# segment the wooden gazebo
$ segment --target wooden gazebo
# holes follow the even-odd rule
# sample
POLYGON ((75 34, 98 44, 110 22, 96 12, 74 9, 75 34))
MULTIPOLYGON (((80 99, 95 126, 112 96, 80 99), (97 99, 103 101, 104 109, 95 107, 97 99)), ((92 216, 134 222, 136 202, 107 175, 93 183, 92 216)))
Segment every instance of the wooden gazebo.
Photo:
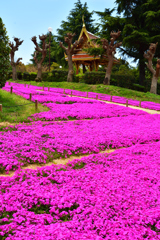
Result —
MULTIPOLYGON (((108 64, 108 60, 107 55, 99 56, 92 56, 84 50, 85 49, 92 47, 94 48, 99 46, 91 39, 97 39, 99 38, 95 35, 87 31, 84 21, 83 22, 83 26, 80 34, 78 39, 79 41, 82 36, 83 38, 83 42, 77 46, 78 47, 74 50, 74 54, 72 56, 72 61, 75 65, 76 69, 76 74, 80 73, 79 72, 79 68, 82 64, 83 68, 84 71, 86 65, 89 69, 89 71, 92 71, 94 68, 97 72, 98 70, 99 65, 103 65, 107 66, 108 64)), ((114 64, 117 64, 119 61, 116 59, 114 59, 114 64)), ((65 58, 67 62, 68 58, 66 54, 65 57, 65 58)))

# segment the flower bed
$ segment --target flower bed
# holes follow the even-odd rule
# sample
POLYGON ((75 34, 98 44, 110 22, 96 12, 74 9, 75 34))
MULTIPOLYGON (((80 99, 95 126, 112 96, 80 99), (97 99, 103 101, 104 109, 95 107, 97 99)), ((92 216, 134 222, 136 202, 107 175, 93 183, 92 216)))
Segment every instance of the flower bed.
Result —
MULTIPOLYGON (((0 239, 15 240, 29 240, 33 239, 42 240, 50 240, 54 239, 65 240, 75 239, 110 240, 123 240, 160 239, 160 214, 159 210, 160 198, 160 127, 160 114, 151 115, 145 112, 111 104, 107 104, 96 100, 66 96, 71 94, 71 90, 65 90, 65 95, 63 89, 45 88, 33 86, 26 87, 20 84, 12 84, 14 93, 29 100, 29 93, 33 93, 32 100, 36 99, 51 109, 47 112, 35 114, 34 118, 39 121, 4 128, 0 133, 0 173, 18 169, 13 177, 0 177, 0 239), (37 170, 22 170, 21 167, 33 163, 43 164, 58 158, 86 154, 91 154, 79 160, 75 159, 67 165, 55 165, 42 167, 37 170), (119 149, 109 154, 99 154, 100 150, 126 147, 126 149, 119 149), (55 120, 75 118, 80 120, 69 121, 52 121, 55 120), (89 120, 81 120, 82 119, 93 118, 89 120)), ((85 97, 86 93, 72 90, 72 94, 85 97)), ((112 97, 113 101, 126 102, 125 98, 117 97, 112 97)), ((98 94, 98 98, 109 101, 110 96, 98 94)), ((146 103, 146 107, 159 108, 153 103, 146 103)), ((88 93, 88 97, 96 98, 97 93, 88 93)), ((10 86, 6 85, 5 90, 10 92, 10 86)), ((131 99, 133 105, 139 104, 131 99)))
POLYGON ((97 154, 86 157, 80 160, 75 160, 66 166, 56 166, 44 167, 38 170, 31 170, 19 172, 12 178, 0 178, 0 201, 2 204, 0 206, 0 235, 5 236, 7 240, 28 239, 59 239, 63 240, 76 239, 113 239, 117 240, 122 239, 126 240, 131 239, 159 239, 160 225, 160 214, 159 210, 160 198, 160 194, 159 190, 160 184, 160 170, 159 166, 160 142, 134 146, 127 149, 118 150, 111 154, 97 154))
POLYGON ((30 163, 44 163, 60 157, 67 157, 71 155, 86 154, 98 152, 101 150, 131 146, 138 143, 145 143, 153 141, 160 141, 160 115, 151 115, 147 114, 137 116, 131 115, 124 117, 118 117, 88 120, 86 121, 81 120, 64 122, 46 122, 38 121, 28 125, 24 124, 6 128, 0 134, 0 151, 7 157, 1 160, 1 169, 11 170, 11 169, 15 168, 15 163, 6 163, 6 159, 10 156, 17 162, 16 167, 30 163))

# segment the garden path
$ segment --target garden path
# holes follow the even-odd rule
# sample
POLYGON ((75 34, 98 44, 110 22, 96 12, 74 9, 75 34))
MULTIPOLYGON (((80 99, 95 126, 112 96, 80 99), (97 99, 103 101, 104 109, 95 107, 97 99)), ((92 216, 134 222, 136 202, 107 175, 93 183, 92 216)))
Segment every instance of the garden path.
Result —
MULTIPOLYGON (((89 154, 85 154, 87 155, 76 156, 72 156, 68 158, 62 159, 61 158, 53 160, 53 162, 48 162, 50 163, 40 165, 36 164, 29 164, 28 166, 24 167, 20 168, 24 170, 25 169, 35 169, 40 168, 46 166, 50 166, 54 164, 66 164, 70 161, 74 160, 75 159, 81 159, 86 156, 91 155, 89 154)), ((7 176, 11 177, 14 176, 15 172, 14 171, 10 171, 10 173, 8 174, 0 174, 0 177, 9 177, 7 176)), ((108 154, 115 151, 115 150, 119 150, 117 149, 108 149, 104 151, 99 151, 98 155, 100 153, 108 153, 108 154)), ((118 148, 121 149, 123 148, 118 148)))

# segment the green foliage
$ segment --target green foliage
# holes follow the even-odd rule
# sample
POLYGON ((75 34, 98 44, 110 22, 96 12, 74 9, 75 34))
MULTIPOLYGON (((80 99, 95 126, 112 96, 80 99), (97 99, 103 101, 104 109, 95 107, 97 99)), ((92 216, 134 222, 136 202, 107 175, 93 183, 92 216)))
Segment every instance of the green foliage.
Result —
POLYGON ((17 78, 18 80, 22 80, 23 74, 22 72, 18 71, 17 72, 17 78))
POLYGON ((30 74, 28 72, 24 72, 23 75, 23 79, 27 81, 30 81, 30 74))
MULTIPOLYGON (((121 15, 115 17, 111 16, 114 10, 105 9, 105 12, 96 12, 101 18, 101 37, 109 39, 111 30, 117 31, 118 29, 121 31, 121 35, 118 39, 123 42, 123 47, 124 48, 120 47, 120 53, 129 57, 133 58, 135 62, 138 60, 139 68, 139 83, 144 85, 145 77, 145 61, 143 56, 144 52, 149 48, 149 43, 154 42, 152 43, 159 41, 160 35, 160 24, 159 20, 160 16, 160 2, 157 0, 154 1, 140 0, 135 1, 131 0, 116 0, 117 7, 116 9, 118 14, 121 15)), ((160 46, 158 45, 156 52, 155 57, 160 57, 160 46)))
POLYGON ((83 162, 78 162, 74 165, 73 169, 76 169, 74 170, 79 169, 85 168, 83 167, 87 164, 83 162))
MULTIPOLYGON (((111 76, 111 81, 110 79, 111 85, 118 86, 120 87, 133 89, 133 84, 135 81, 135 77, 133 75, 129 74, 112 73, 111 76)), ((87 84, 102 84, 105 76, 105 72, 86 72, 84 75, 84 82, 87 84)))
POLYGON ((9 38, 8 38, 6 29, 3 23, 2 18, 0 18, 0 88, 2 88, 7 80, 8 74, 10 67, 10 63, 9 58, 10 48, 8 44, 9 44, 9 38))
POLYGON ((30 74, 30 81, 35 81, 36 76, 37 78, 37 73, 33 72, 31 73, 30 74))
POLYGON ((73 37, 73 42, 78 39, 80 33, 82 28, 83 23, 82 21, 82 17, 84 14, 84 19, 86 27, 86 29, 94 34, 98 32, 98 28, 94 26, 93 22, 95 21, 92 18, 93 12, 89 12, 88 9, 87 3, 82 4, 80 0, 79 0, 73 5, 75 5, 75 9, 74 7, 70 12, 68 18, 67 16, 67 21, 62 21, 60 28, 57 29, 58 35, 58 40, 63 42, 64 40, 65 35, 69 32, 74 33, 76 34, 74 38, 73 37))
POLYGON ((132 89, 138 91, 144 92, 145 91, 145 87, 141 85, 137 84, 136 85, 134 82, 133 87, 132 89))

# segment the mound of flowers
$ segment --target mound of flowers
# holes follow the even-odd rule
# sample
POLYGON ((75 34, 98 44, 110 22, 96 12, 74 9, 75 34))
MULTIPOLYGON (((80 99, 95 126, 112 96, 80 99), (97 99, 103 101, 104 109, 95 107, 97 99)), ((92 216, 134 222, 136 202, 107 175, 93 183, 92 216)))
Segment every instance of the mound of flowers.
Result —
POLYGON ((2 173, 2 169, 8 171, 20 167, 29 163, 45 163, 60 157, 67 157, 73 155, 96 153, 101 150, 131 146, 138 143, 145 143, 153 141, 160 141, 160 115, 151 115, 147 114, 145 115, 140 115, 135 117, 135 115, 130 115, 126 117, 116 117, 100 119, 68 121, 56 122, 51 121, 47 122, 39 121, 28 124, 20 124, 13 127, 6 127, 0 134, 0 150, 4 157, 1 160, 0 168, 2 173), (14 160, 10 162, 6 159, 10 158, 14 160))
POLYGON ((71 162, 67 166, 55 165, 34 170, 28 170, 16 173, 15 177, 9 178, 0 178, 0 236, 4 236, 7 240, 22 239, 59 239, 63 240, 76 239, 122 239, 126 240, 131 239, 159 239, 160 235, 160 214, 159 210, 160 198, 160 167, 159 169, 160 142, 134 146, 127 149, 116 150, 113 154, 96 154, 71 162))
POLYGON ((51 109, 50 111, 37 113, 33 115, 30 116, 32 117, 27 119, 32 120, 38 120, 36 119, 45 120, 58 120, 79 119, 96 119, 105 118, 134 115, 138 116, 141 115, 148 115, 148 113, 144 112, 144 111, 127 108, 121 106, 117 106, 113 104, 107 104, 102 102, 98 102, 96 101, 91 103, 82 103, 81 101, 81 104, 77 103, 69 104, 64 104, 46 103, 42 104, 44 105, 51 109))

